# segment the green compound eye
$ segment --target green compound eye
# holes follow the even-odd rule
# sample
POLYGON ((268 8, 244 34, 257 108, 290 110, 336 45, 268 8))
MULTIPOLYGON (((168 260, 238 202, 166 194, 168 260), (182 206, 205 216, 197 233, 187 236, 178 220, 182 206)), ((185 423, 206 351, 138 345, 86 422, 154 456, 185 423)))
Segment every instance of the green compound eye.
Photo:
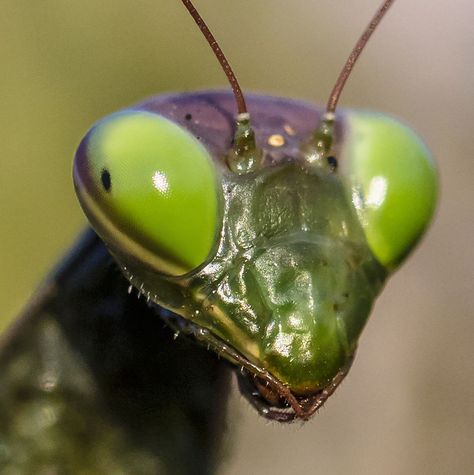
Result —
POLYGON ((351 111, 348 115, 349 130, 344 147, 343 154, 352 195, 352 200, 357 210, 370 247, 374 255, 387 269, 392 270, 399 265, 417 242, 430 221, 435 207, 437 195, 437 175, 431 154, 423 143, 409 128, 392 118, 377 114, 351 111))
POLYGON ((215 167, 207 150, 186 130, 162 116, 144 111, 126 111, 111 116, 98 123, 87 135, 77 152, 74 169, 74 178, 77 192, 86 213, 98 232, 115 251, 128 253, 159 271, 169 275, 182 275, 196 268, 206 261, 214 246, 218 224, 219 193, 215 167))

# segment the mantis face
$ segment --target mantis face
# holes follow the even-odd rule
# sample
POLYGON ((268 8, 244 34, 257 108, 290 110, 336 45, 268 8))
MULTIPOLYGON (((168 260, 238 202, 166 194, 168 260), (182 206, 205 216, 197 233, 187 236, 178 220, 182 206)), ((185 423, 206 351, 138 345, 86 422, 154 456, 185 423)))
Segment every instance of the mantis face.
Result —
POLYGON ((245 382, 250 399, 265 414, 278 419, 308 418, 324 401, 348 371, 361 333, 374 301, 388 275, 403 261, 429 223, 436 199, 436 173, 429 153, 416 135, 396 120, 376 114, 351 111, 341 113, 336 120, 335 157, 315 161, 304 151, 314 126, 321 118, 321 111, 301 102, 251 95, 249 103, 256 140, 262 154, 262 165, 250 173, 238 174, 229 169, 226 158, 234 136, 232 95, 212 92, 159 97, 100 121, 88 133, 78 149, 74 169, 75 186, 85 213, 116 259, 131 284, 153 302, 173 312, 168 321, 178 329, 186 331, 245 370, 245 382))

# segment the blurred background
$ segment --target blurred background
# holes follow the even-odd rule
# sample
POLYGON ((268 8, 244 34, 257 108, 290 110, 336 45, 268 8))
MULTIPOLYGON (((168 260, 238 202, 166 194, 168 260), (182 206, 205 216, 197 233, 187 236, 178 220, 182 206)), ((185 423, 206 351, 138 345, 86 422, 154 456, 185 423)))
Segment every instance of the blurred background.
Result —
MULTIPOLYGON (((222 469, 223 475, 308 473, 367 474, 474 473, 474 297, 473 242, 474 164, 472 130, 474 119, 474 28, 474 4, 468 0, 441 1, 397 1, 374 37, 349 82, 341 101, 342 106, 381 110, 404 119, 424 137, 438 161, 441 177, 441 198, 434 224, 417 251, 389 282, 362 337, 354 367, 340 389, 315 419, 304 425, 280 426, 259 418, 234 390, 222 469)), ((71 178, 71 162, 77 144, 90 125, 102 116, 154 94, 227 86, 221 70, 179 1, 71 0, 3 0, 0 21, 0 144, 0 329, 9 325, 46 273, 68 247, 85 222, 74 195, 71 178)), ((376 0, 330 1, 284 0, 198 0, 198 5, 236 70, 244 90, 270 93, 324 103, 346 56, 380 2, 376 0)))

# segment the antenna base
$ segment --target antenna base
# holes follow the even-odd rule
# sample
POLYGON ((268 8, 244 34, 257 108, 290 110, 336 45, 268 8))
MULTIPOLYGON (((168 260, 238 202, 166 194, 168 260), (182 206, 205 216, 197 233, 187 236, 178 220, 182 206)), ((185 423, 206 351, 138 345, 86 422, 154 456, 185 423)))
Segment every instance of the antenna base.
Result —
POLYGON ((227 163, 230 169, 236 174, 241 175, 253 172, 257 170, 261 167, 263 160, 263 153, 261 149, 257 147, 255 134, 250 124, 250 117, 248 113, 242 113, 237 116, 236 123, 236 129, 234 137, 234 144, 227 156, 227 163))
POLYGON ((301 151, 307 162, 316 167, 328 172, 333 172, 335 168, 333 160, 329 160, 334 140, 335 116, 334 112, 326 112, 323 117, 318 128, 317 128, 309 142, 303 145, 301 151))

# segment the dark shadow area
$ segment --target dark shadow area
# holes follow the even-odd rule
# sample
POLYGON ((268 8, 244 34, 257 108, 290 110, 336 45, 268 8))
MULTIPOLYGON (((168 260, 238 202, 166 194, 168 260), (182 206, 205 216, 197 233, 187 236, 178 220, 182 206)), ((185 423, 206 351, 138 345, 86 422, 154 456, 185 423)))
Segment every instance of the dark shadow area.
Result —
POLYGON ((182 337, 176 339, 153 309, 134 292, 128 294, 128 284, 119 272, 101 241, 91 232, 87 232, 52 278, 55 297, 45 296, 13 331, 0 356, 0 365, 3 373, 0 403, 4 410, 0 410, 0 465, 23 473, 53 467, 60 473, 74 473, 86 469, 91 473, 110 473, 119 468, 129 473, 146 474, 150 473, 199 474, 213 473, 217 463, 221 435, 225 424, 226 389, 228 380, 226 367, 213 354, 182 337))

